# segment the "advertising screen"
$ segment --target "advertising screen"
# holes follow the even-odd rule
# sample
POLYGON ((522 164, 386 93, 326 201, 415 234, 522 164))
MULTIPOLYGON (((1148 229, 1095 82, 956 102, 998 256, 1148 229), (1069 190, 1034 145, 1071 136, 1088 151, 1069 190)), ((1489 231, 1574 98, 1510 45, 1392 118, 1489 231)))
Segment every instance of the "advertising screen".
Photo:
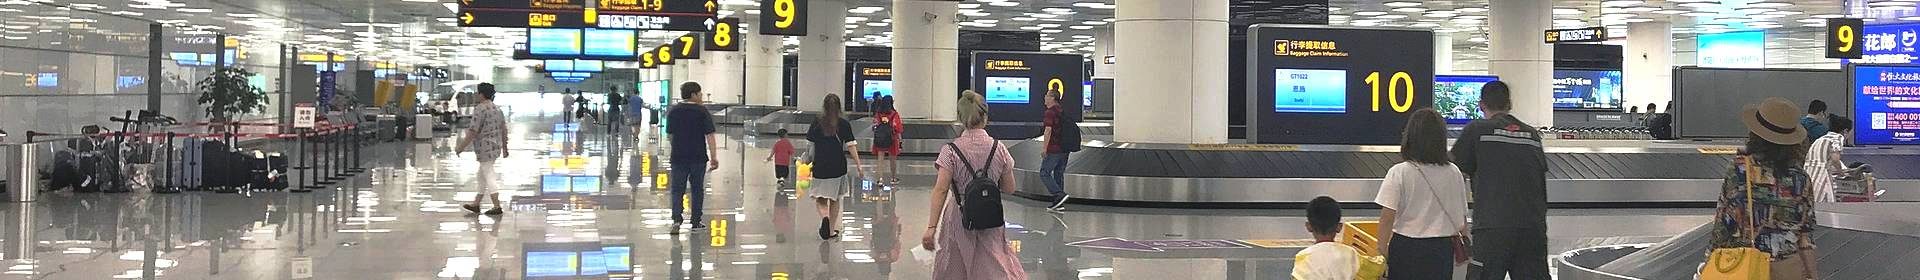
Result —
POLYGON ((579 272, 580 261, 577 252, 526 252, 525 273, 527 277, 544 277, 567 276, 576 276, 579 272))
POLYGON ((1553 88, 1554 108, 1558 109, 1579 110, 1603 110, 1616 111, 1621 109, 1622 81, 1622 72, 1617 70, 1554 70, 1553 88))
POLYGON ((1346 113, 1346 71, 1341 70, 1279 69, 1275 69, 1275 112, 1310 113, 1346 113))
POLYGON ((1093 93, 1094 83, 1093 81, 1083 81, 1082 84, 1082 103, 1083 107, 1088 108, 1092 108, 1094 104, 1092 100, 1093 93))
POLYGON ((616 58, 633 58, 636 53, 635 31, 631 30, 585 29, 582 51, 584 56, 616 58))
POLYGON ((1863 57, 1857 60, 1843 60, 1849 63, 1902 64, 1912 63, 1920 59, 1920 50, 1916 50, 1916 45, 1920 43, 1920 23, 1903 23, 1897 24, 1868 25, 1863 27, 1859 35, 1862 42, 1861 49, 1863 57))
POLYGON ((577 29, 529 29, 527 37, 527 52, 536 55, 569 55, 576 56, 581 54, 582 38, 581 30, 577 29))
POLYGON ((1765 68, 1765 33, 1761 31, 1748 31, 1746 32, 1732 32, 1713 34, 1701 34, 1697 39, 1697 65, 1703 67, 1746 68, 1765 68))
POLYGON ((987 85, 985 94, 986 102, 991 103, 1002 103, 1025 104, 1030 102, 1030 85, 1029 78, 1019 77, 987 77, 986 80, 987 85))
POLYGON ((1484 117, 1478 104, 1481 94, 1481 89, 1486 83, 1498 80, 1499 78, 1492 76, 1436 75, 1434 90, 1434 109, 1443 115, 1449 124, 1462 124, 1484 117))
POLYGON ((1920 67, 1908 66, 1855 66, 1852 73, 1853 117, 1856 129, 1853 134, 1854 143, 1860 145, 1901 145, 1920 144, 1920 67))
POLYGON ((59 83, 59 73, 46 72, 48 73, 38 73, 35 77, 35 84, 37 87, 48 88, 58 87, 59 83))
POLYGON ((866 100, 875 100, 882 96, 893 96, 892 80, 863 80, 862 83, 860 92, 864 95, 866 100))

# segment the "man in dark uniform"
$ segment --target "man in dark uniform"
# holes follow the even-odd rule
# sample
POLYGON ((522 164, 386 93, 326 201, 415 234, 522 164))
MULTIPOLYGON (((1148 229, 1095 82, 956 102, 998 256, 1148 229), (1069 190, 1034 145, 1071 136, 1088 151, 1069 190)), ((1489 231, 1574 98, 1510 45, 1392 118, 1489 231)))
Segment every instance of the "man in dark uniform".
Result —
POLYGON ((1483 85, 1480 104, 1486 118, 1468 123, 1452 150, 1455 163, 1469 178, 1472 191, 1472 254, 1467 279, 1549 279, 1547 256, 1545 173, 1547 169, 1540 133, 1536 128, 1511 115, 1512 104, 1508 86, 1499 80, 1483 85))

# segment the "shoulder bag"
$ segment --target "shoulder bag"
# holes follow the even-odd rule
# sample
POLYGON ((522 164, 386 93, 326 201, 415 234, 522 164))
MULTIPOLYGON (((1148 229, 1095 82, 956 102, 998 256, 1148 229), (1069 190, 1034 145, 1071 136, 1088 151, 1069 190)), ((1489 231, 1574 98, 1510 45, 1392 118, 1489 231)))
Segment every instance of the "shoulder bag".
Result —
MULTIPOLYGON (((1704 280, 1736 279, 1765 280, 1770 279, 1770 265, 1771 257, 1768 253, 1758 250, 1751 242, 1748 246, 1732 248, 1718 248, 1712 249, 1705 263, 1701 266, 1697 279, 1704 280)), ((1743 230, 1747 237, 1757 242, 1756 220, 1753 209, 1753 177, 1759 174, 1753 171, 1755 167, 1751 158, 1743 158, 1745 166, 1745 190, 1747 194, 1746 214, 1749 222, 1743 230)))
MULTIPOLYGON (((1461 224, 1448 222, 1455 227, 1456 233, 1451 239, 1453 247, 1454 264, 1467 263, 1471 258, 1471 238, 1467 227, 1461 224)), ((1417 162, 1413 167, 1419 172, 1423 182, 1427 183, 1429 191, 1436 200, 1435 202, 1450 219, 1454 216, 1447 209, 1441 197, 1437 195, 1437 190, 1425 174, 1423 169, 1419 169, 1417 162)))

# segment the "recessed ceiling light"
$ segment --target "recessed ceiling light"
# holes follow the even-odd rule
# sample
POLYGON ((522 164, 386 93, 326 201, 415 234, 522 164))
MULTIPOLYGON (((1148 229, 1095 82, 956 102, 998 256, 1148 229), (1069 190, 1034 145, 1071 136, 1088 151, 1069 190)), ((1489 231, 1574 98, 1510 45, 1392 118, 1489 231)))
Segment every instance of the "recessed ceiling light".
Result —
POLYGON ((1458 14, 1451 13, 1431 12, 1422 15, 1425 17, 1436 18, 1448 18, 1459 15, 1458 14))
POLYGON ((1648 7, 1642 6, 1644 7, 1630 7, 1621 10, 1631 12, 1647 12, 1660 11, 1663 9, 1656 7, 1648 7))
POLYGON ((1584 12, 1578 9, 1568 8, 1555 8, 1552 10, 1552 14, 1559 15, 1574 15, 1583 14, 1584 12))
POLYGON ((1719 6, 1719 4, 1710 2, 1694 2, 1692 3, 1687 3, 1677 4, 1681 7, 1698 8, 1703 8, 1714 7, 1719 6))
POLYGON ((1476 13, 1485 12, 1489 10, 1487 8, 1475 7, 1470 7, 1466 8, 1460 8, 1456 10, 1464 13, 1476 13))
POLYGON ((1662 14, 1671 15, 1687 13, 1687 11, 1683 10, 1662 10, 1658 11, 1654 11, 1651 13, 1662 14))
POLYGON ((1028 17, 1014 17, 1009 19, 1017 21, 1032 21, 1036 20, 1036 18, 1028 17))
POLYGON ((1359 11, 1361 12, 1357 12, 1353 13, 1354 15, 1361 16, 1375 16, 1387 14, 1386 12, 1374 11, 1359 11))
POLYGON ((988 3, 988 5, 995 6, 1004 7, 1017 6, 1020 4, 1017 2, 1013 2, 1010 1, 1006 2, 996 2, 988 3))
POLYGON ((1845 17, 1844 15, 1832 14, 1823 14, 1819 15, 1814 15, 1811 17, 1816 18, 1826 19, 1833 18, 1840 18, 1845 17))
POLYGON ((1411 7, 1420 6, 1423 4, 1416 2, 1410 2, 1399 1, 1395 2, 1388 2, 1384 3, 1385 6, 1392 7, 1411 7))
POLYGON ((1783 2, 1759 2, 1757 3, 1750 3, 1746 6, 1752 7, 1773 8, 1791 6, 1794 4, 1783 2))
POLYGON ((1392 14, 1390 15, 1384 15, 1374 16, 1374 18, 1381 19, 1400 19, 1408 17, 1405 15, 1392 14))
POLYGON ((1418 13, 1427 11, 1427 9, 1418 7, 1403 7, 1391 9, 1391 11, 1397 12, 1412 13, 1418 13))
POLYGON ((211 12, 211 9, 203 8, 181 8, 177 11, 188 13, 204 13, 211 12))
POLYGON ((1602 1, 1602 7, 1623 7, 1639 5, 1644 3, 1643 1, 1635 0, 1611 0, 1607 1, 1602 1))

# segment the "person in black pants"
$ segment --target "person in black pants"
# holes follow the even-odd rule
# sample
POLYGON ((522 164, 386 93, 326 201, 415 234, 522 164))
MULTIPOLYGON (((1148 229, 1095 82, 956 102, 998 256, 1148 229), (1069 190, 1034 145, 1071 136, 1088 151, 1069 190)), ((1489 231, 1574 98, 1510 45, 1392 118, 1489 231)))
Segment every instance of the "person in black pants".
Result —
POLYGON ((1480 103, 1486 118, 1469 122, 1451 151, 1456 165, 1470 180, 1472 202, 1472 264, 1468 269, 1468 279, 1542 279, 1551 279, 1548 271, 1545 176, 1547 168, 1539 130, 1510 114, 1512 104, 1508 86, 1498 80, 1483 86, 1480 103))
POLYGON ((701 104, 703 97, 700 84, 688 82, 681 85, 682 102, 673 106, 668 113, 668 133, 671 139, 670 170, 669 182, 671 210, 673 224, 669 233, 678 234, 682 221, 683 196, 691 199, 691 214, 688 218, 692 225, 690 229, 697 231, 708 229, 702 222, 705 175, 719 167, 718 159, 715 155, 715 126, 710 114, 701 104))

